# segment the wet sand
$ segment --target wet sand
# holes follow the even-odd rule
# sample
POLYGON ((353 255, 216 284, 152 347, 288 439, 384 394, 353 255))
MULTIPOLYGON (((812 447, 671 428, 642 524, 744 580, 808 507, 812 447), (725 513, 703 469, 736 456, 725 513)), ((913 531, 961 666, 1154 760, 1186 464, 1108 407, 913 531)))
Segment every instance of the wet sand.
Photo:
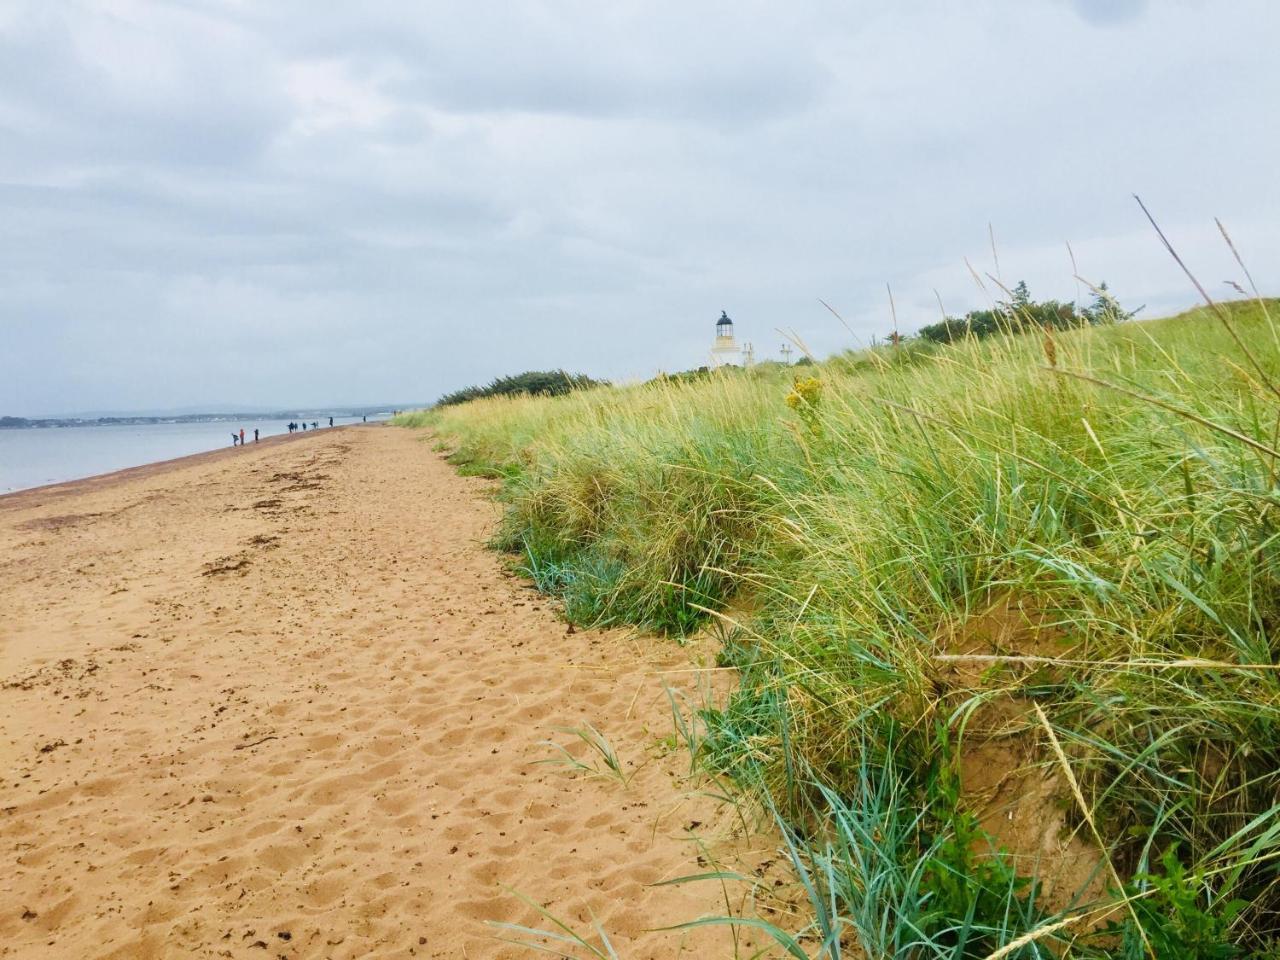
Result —
POLYGON ((716 884, 653 886, 657 881, 702 871, 692 837, 716 819, 711 803, 681 778, 688 756, 659 746, 672 730, 662 679, 692 686, 688 648, 616 632, 568 631, 549 605, 482 546, 498 516, 483 481, 458 477, 414 431, 371 425, 282 438, 0 499, 0 957, 513 957, 533 954, 502 943, 486 920, 547 925, 503 888, 516 888, 585 932, 594 913, 626 959, 731 955, 725 932, 646 933, 724 909, 716 884), (534 762, 554 755, 542 741, 572 739, 556 729, 588 722, 605 732, 634 776, 629 786, 534 762))

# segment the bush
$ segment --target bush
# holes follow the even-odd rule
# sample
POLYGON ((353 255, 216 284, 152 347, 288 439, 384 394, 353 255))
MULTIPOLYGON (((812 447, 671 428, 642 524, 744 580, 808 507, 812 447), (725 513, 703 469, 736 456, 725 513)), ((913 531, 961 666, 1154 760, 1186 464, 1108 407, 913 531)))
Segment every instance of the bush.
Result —
POLYGON ((1124 311, 1108 291, 1105 283, 1101 285, 1089 307, 1081 309, 1074 302, 1032 301, 1026 282, 1019 282, 1014 289, 1012 301, 999 301, 994 309, 972 311, 961 318, 948 317, 941 321, 921 328, 916 335, 922 339, 936 343, 950 343, 968 336, 983 338, 999 333, 1017 334, 1039 329, 1063 330, 1086 326, 1108 324, 1129 319, 1133 314, 1124 311))
POLYGON ((556 396, 601 385, 607 385, 606 381, 595 380, 584 374, 570 374, 563 370, 548 371, 527 371, 516 375, 500 377, 485 386, 471 386, 444 395, 437 402, 436 406, 447 406, 459 404, 483 397, 528 395, 545 396, 556 396))

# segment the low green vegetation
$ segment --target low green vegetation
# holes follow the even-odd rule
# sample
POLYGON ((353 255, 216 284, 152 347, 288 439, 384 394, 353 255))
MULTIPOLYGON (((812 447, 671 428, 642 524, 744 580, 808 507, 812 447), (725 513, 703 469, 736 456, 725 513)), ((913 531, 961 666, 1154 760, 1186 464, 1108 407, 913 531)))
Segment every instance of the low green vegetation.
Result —
POLYGON ((778 939, 792 955, 916 958, 1209 958, 1280 955, 1280 678, 1272 633, 1280 622, 1280 436, 1280 304, 1242 302, 1147 323, 1038 325, 1032 336, 1005 331, 942 344, 920 339, 837 357, 799 370, 772 367, 546 397, 485 398, 400 420, 433 427, 466 466, 502 477, 507 510, 497 543, 579 623, 643 625, 679 637, 713 622, 741 682, 729 701, 682 721, 704 769, 732 779, 778 818, 814 919, 800 939, 778 939))
POLYGON ((627 787, 632 775, 626 769, 608 738, 591 724, 587 722, 583 727, 569 728, 558 728, 560 733, 568 734, 585 746, 585 759, 576 756, 561 744, 549 740, 542 743, 553 751, 553 757, 537 762, 559 765, 573 772, 586 775, 613 779, 627 787))
POLYGON ((934 343, 949 343, 971 337, 978 339, 995 335, 1023 333, 1035 330, 1063 330, 1086 326, 1109 324, 1131 319, 1133 314, 1123 309, 1109 292, 1105 283, 1101 284, 1087 307, 1080 308, 1074 302, 1034 301, 1025 282, 1019 282, 1009 294, 1007 300, 999 301, 991 308, 972 311, 959 318, 949 317, 919 329, 916 337, 934 343))
POLYGON ((531 371, 497 378, 487 385, 470 386, 444 395, 436 403, 437 407, 455 405, 486 397, 513 396, 558 396, 603 384, 583 374, 570 374, 563 370, 548 371, 531 371))

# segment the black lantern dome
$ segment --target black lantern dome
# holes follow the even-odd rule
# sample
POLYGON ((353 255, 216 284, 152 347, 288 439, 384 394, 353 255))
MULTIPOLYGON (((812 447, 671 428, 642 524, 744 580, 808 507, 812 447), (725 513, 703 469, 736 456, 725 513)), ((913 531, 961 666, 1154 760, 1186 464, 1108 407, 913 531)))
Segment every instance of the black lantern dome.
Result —
POLYGON ((731 336, 733 324, 732 320, 728 317, 726 312, 722 310, 720 317, 716 324, 716 333, 718 337, 731 336))

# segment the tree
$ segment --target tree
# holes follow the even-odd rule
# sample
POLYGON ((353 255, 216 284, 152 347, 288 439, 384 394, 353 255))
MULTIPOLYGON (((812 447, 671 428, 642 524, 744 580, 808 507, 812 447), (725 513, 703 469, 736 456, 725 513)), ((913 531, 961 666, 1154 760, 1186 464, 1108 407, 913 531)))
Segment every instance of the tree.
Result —
POLYGON ((970 336, 981 339, 998 333, 1018 333, 1045 329, 1062 330, 1097 322, 1088 311, 1080 311, 1074 302, 1034 301, 1025 281, 1019 281, 1012 291, 1012 300, 997 302, 993 309, 971 311, 961 318, 945 317, 942 321, 921 328, 916 335, 927 341, 946 344, 970 336))
POLYGON ((1119 323, 1133 318, 1133 312, 1125 311, 1108 289, 1105 280, 1095 289, 1093 299, 1090 305, 1084 312, 1091 324, 1098 325, 1119 323))

